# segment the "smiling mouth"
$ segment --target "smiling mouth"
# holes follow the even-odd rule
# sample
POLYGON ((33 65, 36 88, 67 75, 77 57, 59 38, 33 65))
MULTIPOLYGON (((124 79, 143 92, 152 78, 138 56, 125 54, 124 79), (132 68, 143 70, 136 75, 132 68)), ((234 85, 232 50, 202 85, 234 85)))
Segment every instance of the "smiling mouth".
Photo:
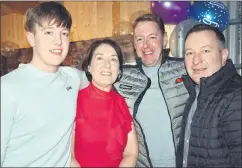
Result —
POLYGON ((205 68, 202 68, 198 69, 194 69, 192 70, 196 73, 199 73, 205 71, 207 69, 205 68))
POLYGON ((153 53, 154 52, 148 51, 150 52, 144 52, 144 55, 149 55, 153 53))
POLYGON ((57 49, 52 49, 54 50, 50 50, 50 52, 57 55, 61 55, 62 51, 63 50, 57 49))
POLYGON ((111 76, 112 73, 110 72, 101 72, 100 74, 104 76, 111 76))

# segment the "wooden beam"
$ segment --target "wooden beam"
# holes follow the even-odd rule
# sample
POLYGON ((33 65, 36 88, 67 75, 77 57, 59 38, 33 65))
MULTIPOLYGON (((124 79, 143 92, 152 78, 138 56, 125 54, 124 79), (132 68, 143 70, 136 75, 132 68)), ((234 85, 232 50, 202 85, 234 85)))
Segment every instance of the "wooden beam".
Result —
POLYGON ((10 13, 15 13, 24 14, 27 9, 34 6, 38 5, 41 2, 33 1, 3 1, 5 2, 1 2, 1 16, 3 15, 12 14, 10 13))
POLYGON ((112 6, 112 20, 113 30, 112 34, 115 35, 119 35, 120 33, 120 2, 116 1, 118 2, 114 1, 116 2, 111 2, 113 3, 112 6))
POLYGON ((15 13, 15 11, 7 6, 3 4, 1 4, 1 16, 6 15, 13 13, 15 13))

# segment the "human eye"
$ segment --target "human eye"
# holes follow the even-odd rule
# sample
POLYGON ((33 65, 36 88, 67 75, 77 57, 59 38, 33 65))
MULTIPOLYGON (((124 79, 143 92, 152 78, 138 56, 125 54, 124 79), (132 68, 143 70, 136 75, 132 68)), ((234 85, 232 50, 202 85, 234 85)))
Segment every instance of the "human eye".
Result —
POLYGON ((113 57, 112 56, 111 61, 116 62, 118 62, 118 58, 117 57, 113 57))
POLYGON ((150 39, 157 39, 157 36, 150 36, 150 39))
POLYGON ((144 39, 140 37, 137 37, 136 40, 138 42, 142 41, 144 39))
POLYGON ((201 54, 204 55, 208 55, 211 51, 207 49, 205 49, 201 51, 201 54))
POLYGON ((96 59, 98 60, 102 60, 104 59, 100 56, 97 56, 96 59))
POLYGON ((185 56, 189 56, 193 55, 193 52, 191 51, 187 51, 185 54, 185 56))
POLYGON ((45 31, 45 33, 43 34, 48 35, 53 35, 53 32, 51 31, 45 31))
POLYGON ((63 35, 67 37, 69 37, 69 32, 63 32, 63 35))
POLYGON ((205 49, 207 50, 203 50, 203 53, 209 53, 211 51, 209 50, 205 49))

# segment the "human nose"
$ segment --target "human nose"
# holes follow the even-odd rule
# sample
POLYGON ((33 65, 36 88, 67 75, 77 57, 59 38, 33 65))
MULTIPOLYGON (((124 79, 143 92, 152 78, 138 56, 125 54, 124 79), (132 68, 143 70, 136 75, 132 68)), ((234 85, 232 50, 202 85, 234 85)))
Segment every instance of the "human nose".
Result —
POLYGON ((104 61, 105 67, 110 68, 110 62, 111 61, 108 60, 104 61))
POLYGON ((148 40, 144 40, 143 44, 143 48, 146 48, 150 46, 148 45, 150 45, 148 40))
POLYGON ((60 34, 56 34, 55 38, 54 41, 55 39, 55 44, 60 45, 62 44, 62 38, 60 34))
POLYGON ((202 62, 201 55, 198 53, 196 53, 193 58, 193 64, 196 65, 202 62))

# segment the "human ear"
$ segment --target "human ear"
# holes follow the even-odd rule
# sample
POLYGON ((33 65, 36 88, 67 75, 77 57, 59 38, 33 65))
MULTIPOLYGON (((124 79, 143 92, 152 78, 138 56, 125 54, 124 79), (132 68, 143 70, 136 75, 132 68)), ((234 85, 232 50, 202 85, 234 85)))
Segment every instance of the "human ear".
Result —
POLYGON ((26 36, 27 40, 32 47, 36 46, 35 45, 35 37, 33 33, 31 32, 26 32, 26 36))
POLYGON ((222 65, 225 65, 228 57, 228 49, 226 48, 224 48, 221 53, 222 57, 222 65))
POLYGON ((89 65, 88 65, 87 70, 91 75, 91 66, 89 65))

